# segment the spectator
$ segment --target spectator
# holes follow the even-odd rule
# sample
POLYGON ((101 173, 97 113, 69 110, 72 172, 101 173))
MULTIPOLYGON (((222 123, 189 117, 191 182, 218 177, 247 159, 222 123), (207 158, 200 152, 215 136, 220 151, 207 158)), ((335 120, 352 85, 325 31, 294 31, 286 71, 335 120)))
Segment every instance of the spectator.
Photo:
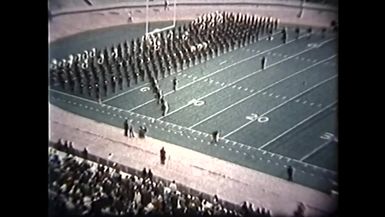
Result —
POLYGON ((302 203, 299 203, 297 209, 294 214, 295 217, 303 217, 305 216, 306 206, 305 207, 304 203, 300 202, 302 203))
POLYGON ((165 187, 162 181, 157 182, 152 179, 152 170, 145 168, 146 176, 140 177, 133 175, 122 178, 120 172, 119 168, 112 169, 110 167, 99 164, 96 169, 91 168, 90 164, 86 161, 75 158, 69 154, 65 157, 61 157, 53 151, 49 153, 49 171, 53 171, 57 170, 57 175, 49 178, 49 184, 50 196, 52 191, 58 196, 51 196, 50 202, 55 203, 55 212, 61 208, 68 211, 60 211, 68 215, 73 214, 94 215, 99 216, 101 213, 109 215, 142 214, 171 214, 175 215, 190 214, 194 214, 219 215, 225 212, 220 204, 215 194, 212 201, 203 199, 202 193, 197 197, 182 193, 178 191, 177 186, 174 179, 170 184, 169 187, 165 187))
POLYGON ((177 189, 177 186, 174 179, 170 184, 169 187, 170 188, 172 193, 176 193, 177 189))
POLYGON ((241 207, 241 213, 244 215, 248 215, 248 208, 247 203, 248 202, 244 201, 241 207))
POLYGON ((177 208, 178 201, 178 197, 176 193, 176 191, 173 191, 171 195, 171 206, 173 215, 175 215, 175 211, 177 208))
POLYGON ((83 149, 82 156, 84 159, 88 159, 88 151, 86 147, 83 149))
POLYGON ((151 169, 149 169, 148 173, 148 177, 152 182, 153 175, 151 169))
POLYGON ((144 180, 147 176, 147 171, 145 167, 142 171, 142 177, 144 180))
POLYGON ((146 206, 144 211, 146 212, 144 212, 146 215, 151 213, 154 209, 155 208, 153 203, 149 202, 151 203, 147 203, 149 204, 146 206))
POLYGON ((249 207, 248 208, 249 212, 254 212, 253 204, 251 203, 249 203, 249 207))
POLYGON ((73 143, 72 141, 67 142, 69 143, 69 150, 72 150, 70 151, 74 150, 73 143))

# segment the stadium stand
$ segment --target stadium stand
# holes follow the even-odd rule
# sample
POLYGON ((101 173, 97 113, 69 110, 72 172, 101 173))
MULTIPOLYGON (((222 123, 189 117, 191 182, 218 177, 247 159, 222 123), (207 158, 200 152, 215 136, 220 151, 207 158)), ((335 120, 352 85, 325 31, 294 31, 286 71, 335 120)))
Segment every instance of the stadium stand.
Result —
POLYGON ((229 216, 244 216, 267 217, 272 215, 271 211, 264 208, 254 208, 253 204, 246 201, 240 206, 221 201, 216 195, 212 196, 197 192, 182 185, 174 181, 170 182, 155 176, 144 168, 143 171, 131 171, 131 173, 126 173, 129 169, 123 165, 119 165, 108 160, 98 158, 99 164, 90 159, 98 159, 86 150, 81 151, 74 149, 72 142, 60 140, 49 149, 49 160, 48 164, 49 168, 48 172, 49 176, 49 216, 121 216, 144 215, 170 215, 177 216, 186 215, 193 216, 197 215, 202 216, 220 215, 229 216))

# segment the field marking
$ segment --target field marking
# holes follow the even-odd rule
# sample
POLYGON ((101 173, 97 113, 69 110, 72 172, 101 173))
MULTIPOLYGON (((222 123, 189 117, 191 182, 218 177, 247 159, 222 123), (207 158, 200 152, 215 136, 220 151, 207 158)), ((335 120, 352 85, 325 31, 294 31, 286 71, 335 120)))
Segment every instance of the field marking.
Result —
POLYGON ((225 111, 254 96, 264 91, 269 88, 286 80, 315 66, 319 64, 322 64, 322 62, 327 61, 330 59, 335 57, 337 55, 334 55, 321 61, 317 63, 311 65, 297 72, 290 75, 271 84, 244 98, 219 111, 192 125, 188 127, 190 129, 202 123, 219 114, 225 111))
POLYGON ((96 104, 100 104, 95 101, 90 100, 86 98, 76 96, 76 95, 69 94, 64 92, 52 89, 49 89, 49 91, 50 91, 62 94, 68 96, 75 98, 76 98, 86 101, 96 104))
POLYGON ((102 101, 103 102, 107 102, 122 95, 129 93, 142 87, 148 84, 148 82, 145 83, 140 85, 136 87, 121 93, 111 97, 102 101))
MULTIPOLYGON (((296 41, 297 40, 292 40, 285 44, 281 44, 257 54, 253 55, 241 60, 231 64, 223 68, 219 69, 200 78, 196 80, 186 84, 178 88, 180 90, 185 88, 195 83, 205 79, 206 78, 216 74, 231 67, 244 62, 252 59, 262 54, 279 48, 292 42, 296 41)), ((132 111, 137 109, 152 102, 156 101, 156 99, 152 99, 142 104, 130 109, 129 111, 132 111)), ((164 97, 175 92, 173 91, 169 91, 169 92, 164 94, 164 97)), ((327 42, 335 39, 336 38, 332 38, 325 41, 327 41, 327 42)), ((311 48, 307 48, 306 51, 311 49, 315 49, 312 47, 311 48)), ((266 68, 274 66, 272 65, 274 64, 267 66, 266 68)), ((161 117, 162 118, 167 116, 168 115, 161 117)), ((280 63, 280 61, 277 62, 280 63)))
MULTIPOLYGON (((272 108, 260 115, 261 117, 265 116, 275 110, 283 106, 289 102, 294 100, 299 97, 320 86, 325 83, 337 77, 338 77, 338 75, 334 75, 329 78, 322 81, 305 90, 283 102, 276 106, 272 108)), ((231 135, 247 126, 252 123, 256 121, 255 120, 251 120, 234 130, 226 134, 226 135, 222 137, 225 138, 231 135)))
POLYGON ((326 146, 332 142, 332 140, 329 140, 325 142, 318 147, 316 148, 312 151, 306 155, 301 158, 300 161, 302 161, 314 154, 318 151, 326 146))
MULTIPOLYGON (((336 174, 336 172, 332 170, 320 167, 312 164, 307 164, 309 165, 316 169, 318 169, 325 173, 328 172, 334 175, 336 174)), ((96 102, 88 100, 88 99, 75 96, 59 91, 53 91, 61 94, 80 99, 86 101, 91 101, 90 102, 100 106, 100 104, 96 102)), ((172 123, 169 123, 171 125, 181 127, 182 129, 186 129, 195 132, 201 132, 205 137, 209 136, 209 134, 204 132, 198 131, 191 129, 185 128, 187 127, 177 125, 172 123)), ((283 158, 287 159, 288 163, 290 161, 294 161, 300 163, 300 164, 304 164, 304 162, 299 161, 295 159, 292 159, 288 157, 278 154, 276 154, 280 159, 283 158)), ((130 114, 130 115, 138 117, 139 116, 143 116, 148 117, 134 112, 130 112, 130 111, 118 108, 120 112, 121 111, 124 111, 130 114)), ((264 150, 260 150, 254 147, 253 147, 243 144, 245 146, 257 151, 263 151, 264 154, 268 153, 272 153, 264 150)), ((233 140, 224 139, 226 142, 230 141, 234 147, 238 142, 232 141, 233 140)), ((155 122, 155 118, 149 117, 149 118, 155 122)), ((54 99, 61 100, 60 98, 53 97, 54 99)), ((99 112, 99 111, 98 107, 94 109, 99 112)), ((163 123, 163 122, 163 121, 158 121, 159 123, 163 123)), ((159 127, 155 125, 155 129, 159 127)), ((187 135, 188 139, 189 138, 191 136, 187 135)), ((207 142, 208 145, 210 145, 210 142, 207 142)), ((113 109, 114 106, 109 107, 113 109)), ((164 122, 165 124, 169 122, 164 122)), ((139 123, 139 121, 136 122, 139 123)), ((164 130, 164 129, 165 128, 161 129, 164 130)))
POLYGON ((286 130, 282 133, 276 137, 271 140, 267 142, 263 145, 258 148, 260 150, 270 144, 274 142, 288 133, 304 123, 314 117, 321 113, 327 109, 333 106, 338 102, 336 101, 334 101, 334 102, 325 107, 324 108, 309 116, 303 120, 296 124, 292 127, 286 130))
POLYGON ((220 63, 218 64, 220 65, 224 64, 228 61, 226 60, 220 63))
MULTIPOLYGON (((196 100, 200 100, 209 96, 219 91, 228 87, 229 86, 233 85, 232 88, 234 88, 237 86, 232 84, 234 84, 247 78, 264 71, 265 70, 260 69, 256 71, 255 71, 240 78, 218 89, 199 98, 196 100)), ((279 64, 285 61, 294 57, 302 54, 305 53, 310 50, 315 49, 312 47, 299 52, 300 53, 295 54, 283 59, 276 62, 272 64, 267 66, 265 69, 267 69, 279 64)), ((187 104, 176 109, 170 112, 166 115, 158 118, 157 120, 159 120, 163 118, 173 114, 191 105, 188 102, 187 104)), ((331 41, 335 39, 336 38, 331 38, 333 39, 329 39, 326 41, 331 41)), ((317 64, 322 62, 326 60, 323 60, 316 63, 317 64)), ((332 58, 337 55, 334 55, 328 58, 332 58)))
MULTIPOLYGON (((326 173, 327 172, 332 174, 335 175, 336 173, 335 171, 317 166, 312 164, 302 162, 295 159, 292 159, 288 157, 279 154, 275 154, 281 158, 283 158, 287 159, 287 162, 292 161, 298 162, 298 163, 302 164, 306 164, 312 166, 313 168, 321 170, 321 171, 326 173)), ((243 144, 244 146, 249 147, 257 151, 260 151, 264 153, 262 154, 270 153, 272 153, 271 152, 263 150, 258 150, 257 148, 253 147, 243 144)), ((127 110, 123 110, 131 115, 144 116, 144 115, 139 114, 132 112, 128 112, 127 110)), ((223 139, 227 142, 232 142, 232 144, 233 146, 237 144, 237 142, 231 140, 225 139, 223 139)), ((206 137, 210 134, 203 132, 202 132, 205 136, 206 137)), ((61 100, 63 100, 59 98, 53 97, 54 99, 61 100)), ((199 132, 201 131, 191 130, 189 131, 199 132)), ((212 142, 207 142, 207 145, 210 145, 211 143, 212 142)), ((172 123, 170 123, 170 124, 173 125, 178 126, 180 126, 172 123)), ((188 130, 186 127, 181 126, 181 128, 184 128, 188 130)), ((62 94, 66 94, 65 93, 57 91, 62 94)), ((86 99, 80 98, 80 99, 84 100, 88 100, 86 99)), ((95 110, 99 111, 99 109, 95 108, 95 110)), ((155 124, 155 128, 158 128, 157 124, 156 126, 155 124)), ((191 136, 187 135, 188 138, 191 138, 189 137, 191 136)), ((163 124, 163 120, 158 122, 162 122, 163 124)), ((94 104, 101 105, 97 103, 96 103, 94 104)), ((150 116, 150 118, 154 120, 154 118, 151 118, 150 116)), ((139 121, 136 122, 139 123, 139 121)), ((262 160, 262 159, 263 158, 259 159, 262 160)))

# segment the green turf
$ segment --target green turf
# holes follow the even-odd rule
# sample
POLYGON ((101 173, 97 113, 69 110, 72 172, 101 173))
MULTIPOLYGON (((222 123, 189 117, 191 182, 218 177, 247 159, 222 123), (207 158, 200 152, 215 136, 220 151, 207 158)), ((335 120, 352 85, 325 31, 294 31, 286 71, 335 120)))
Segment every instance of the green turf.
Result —
MULTIPOLYGON (((328 192, 332 186, 331 180, 336 180, 336 144, 329 144, 302 161, 299 160, 321 145, 323 141, 320 137, 325 132, 336 133, 335 109, 337 104, 326 109, 324 108, 337 100, 336 90, 338 77, 331 77, 337 75, 336 58, 331 58, 336 52, 336 44, 335 35, 330 33, 324 39, 317 33, 310 38, 304 37, 292 42, 293 34, 291 29, 289 35, 289 43, 283 45, 278 36, 272 41, 264 40, 230 52, 185 70, 176 72, 159 81, 160 85, 170 106, 170 112, 178 111, 158 120, 161 116, 161 111, 151 91, 140 91, 149 84, 142 82, 118 93, 103 98, 105 106, 51 91, 51 103, 75 113, 116 126, 121 127, 125 116, 133 120, 135 127, 146 125, 149 130, 149 136, 173 143, 282 178, 286 178, 286 166, 293 165, 296 169, 296 182, 323 191, 328 192), (222 140, 217 144, 212 144, 210 134, 215 130, 221 130, 222 136, 246 124, 250 123, 222 140), (256 121, 251 122, 245 118, 253 113, 260 114, 266 113, 270 121, 263 123, 256 121), (274 64, 265 70, 260 71, 260 59, 263 55, 267 57, 267 65, 274 64), (173 92, 171 83, 173 77, 178 77, 180 90, 173 92), (309 44, 322 42, 330 40, 318 49, 310 49, 309 44), (201 106, 191 104, 191 100, 201 98, 205 104, 201 106), (313 115, 315 116, 287 133, 283 133, 297 124, 313 115), (270 112, 273 107, 280 106, 270 112), (120 111, 115 108, 124 109, 120 111)), ((110 28, 109 33, 97 31, 80 34, 61 41, 56 51, 65 56, 74 49, 69 46, 80 44, 83 38, 100 34, 109 35, 93 42, 94 47, 120 40, 128 26, 110 28), (65 44, 70 45, 64 50, 65 44)))

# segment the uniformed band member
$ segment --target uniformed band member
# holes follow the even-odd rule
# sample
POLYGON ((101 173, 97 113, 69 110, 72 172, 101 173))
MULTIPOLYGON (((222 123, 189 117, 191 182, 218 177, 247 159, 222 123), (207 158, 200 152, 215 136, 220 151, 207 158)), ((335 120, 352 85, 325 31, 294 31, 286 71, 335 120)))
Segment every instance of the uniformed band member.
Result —
POLYGON ((287 41, 287 30, 285 27, 282 31, 282 40, 285 45, 287 41))
POLYGON ((273 34, 273 29, 270 29, 269 31, 269 35, 268 40, 270 40, 270 41, 274 39, 273 34))
MULTIPOLYGON (((130 42, 125 42, 98 50, 94 49, 73 55, 68 60, 57 61, 53 60, 50 68, 52 87, 62 87, 65 91, 78 92, 98 100, 101 105, 101 96, 107 97, 117 91, 124 91, 125 88, 129 88, 132 79, 136 84, 141 81, 157 79, 160 71, 162 79, 172 72, 176 72, 178 66, 182 69, 191 67, 195 63, 199 63, 227 52, 257 41, 258 37, 268 34, 271 38, 273 31, 277 29, 279 20, 271 17, 261 17, 238 13, 228 12, 214 12, 200 16, 188 24, 169 30, 134 39, 130 42)), ((159 102, 163 99, 159 86, 155 92, 159 102)), ((178 87, 178 81, 174 77, 173 84, 174 92, 178 87)), ((264 57, 262 68, 265 69, 266 60, 264 57)), ((166 0, 164 6, 169 6, 166 0)), ((166 114, 168 108, 163 110, 166 114)))
POLYGON ((159 92, 157 92, 158 102, 159 105, 163 100, 164 102, 164 96, 162 90, 159 90, 159 92))
POLYGON ((178 81, 176 77, 173 79, 173 90, 176 91, 177 89, 178 81))
POLYGON ((300 31, 299 27, 296 27, 295 31, 296 35, 296 39, 299 39, 300 31))
POLYGON ((262 70, 264 70, 266 65, 266 61, 267 61, 265 56, 263 56, 261 62, 261 66, 262 70))
POLYGON ((162 116, 166 116, 168 112, 169 108, 167 101, 166 102, 163 98, 161 102, 162 103, 161 107, 162 111, 162 116))
POLYGON ((212 134, 213 143, 218 143, 219 139, 219 131, 214 131, 212 134))

